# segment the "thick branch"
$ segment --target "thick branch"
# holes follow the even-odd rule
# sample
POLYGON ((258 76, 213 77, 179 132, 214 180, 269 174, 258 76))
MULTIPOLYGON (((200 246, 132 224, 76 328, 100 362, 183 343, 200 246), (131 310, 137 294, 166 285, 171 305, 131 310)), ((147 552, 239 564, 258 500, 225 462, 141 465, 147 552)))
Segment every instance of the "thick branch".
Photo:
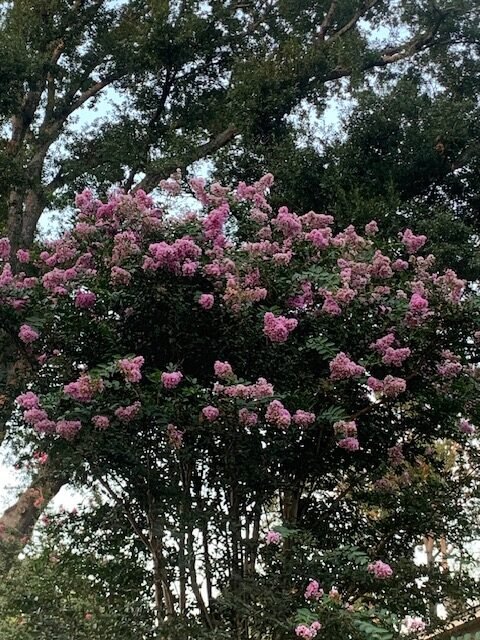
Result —
POLYGON ((17 551, 27 543, 31 536, 34 527, 40 515, 49 502, 58 492, 65 483, 65 478, 52 476, 51 471, 48 467, 41 470, 39 474, 33 480, 28 488, 21 494, 13 505, 6 510, 0 518, 0 542, 17 551))
POLYGON ((184 154, 153 163, 145 170, 146 175, 132 190, 142 189, 148 192, 154 189, 158 184, 162 178, 166 178, 178 168, 184 170, 194 162, 209 156, 228 144, 239 134, 239 129, 233 124, 222 132, 205 143, 184 154))

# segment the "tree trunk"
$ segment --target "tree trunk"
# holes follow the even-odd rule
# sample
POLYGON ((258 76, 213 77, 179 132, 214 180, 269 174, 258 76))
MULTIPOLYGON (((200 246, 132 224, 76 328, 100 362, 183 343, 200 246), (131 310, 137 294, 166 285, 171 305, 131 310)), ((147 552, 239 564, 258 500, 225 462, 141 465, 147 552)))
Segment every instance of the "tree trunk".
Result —
POLYGON ((58 492, 65 482, 64 478, 51 476, 50 469, 44 468, 20 496, 15 503, 6 510, 0 518, 0 543, 4 553, 1 559, 1 569, 6 573, 14 563, 16 555, 23 546, 29 541, 35 525, 42 512, 49 502, 58 492))

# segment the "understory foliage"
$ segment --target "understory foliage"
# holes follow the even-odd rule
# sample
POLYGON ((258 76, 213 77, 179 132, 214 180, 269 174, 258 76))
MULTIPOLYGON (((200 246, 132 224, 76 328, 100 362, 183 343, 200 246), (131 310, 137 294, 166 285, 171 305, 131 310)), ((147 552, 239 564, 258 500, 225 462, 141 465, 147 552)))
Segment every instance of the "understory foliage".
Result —
MULTIPOLYGON (((479 420, 480 309, 476 293, 451 270, 437 271, 426 237, 407 229, 388 241, 380 238, 375 220, 361 230, 337 228, 332 216, 310 211, 298 215, 284 206, 273 211, 268 200, 274 177, 267 175, 251 186, 241 183, 234 189, 192 178, 187 201, 176 177, 162 182, 167 205, 160 210, 141 189, 130 195, 116 192, 103 204, 88 190, 78 195, 71 231, 32 250, 16 252, 23 273, 11 274, 9 241, 1 241, 1 321, 35 368, 29 386, 19 389, 11 439, 29 448, 29 464, 50 466, 78 485, 101 490, 129 526, 124 545, 141 545, 145 573, 137 576, 138 594, 149 580, 150 632, 139 622, 137 637, 241 639, 283 640, 294 637, 336 639, 388 639, 436 625, 435 605, 442 602, 453 616, 476 590, 468 576, 415 559, 415 548, 427 536, 446 539, 461 554, 473 531, 478 453, 474 424, 479 420)), ((22 629, 34 622, 31 613, 22 617, 22 629)))

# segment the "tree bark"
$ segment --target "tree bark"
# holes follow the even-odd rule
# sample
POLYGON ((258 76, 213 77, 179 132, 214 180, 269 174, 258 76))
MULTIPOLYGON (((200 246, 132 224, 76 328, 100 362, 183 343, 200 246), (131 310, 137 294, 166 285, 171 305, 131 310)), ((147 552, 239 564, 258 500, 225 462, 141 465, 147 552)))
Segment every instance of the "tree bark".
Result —
POLYGON ((7 509, 0 518, 0 544, 7 553, 3 554, 2 563, 2 568, 5 573, 11 568, 20 549, 29 541, 35 525, 42 512, 51 500, 65 483, 65 478, 53 476, 47 467, 35 477, 28 488, 22 492, 14 504, 7 509))

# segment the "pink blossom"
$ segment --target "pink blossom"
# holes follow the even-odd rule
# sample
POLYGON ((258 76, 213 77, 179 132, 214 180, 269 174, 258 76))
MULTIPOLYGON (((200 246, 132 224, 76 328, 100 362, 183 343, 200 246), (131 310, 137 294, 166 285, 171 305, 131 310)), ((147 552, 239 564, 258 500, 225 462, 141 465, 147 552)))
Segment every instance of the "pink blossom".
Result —
POLYGON ((429 305, 428 301, 419 294, 418 293, 414 293, 411 298, 409 304, 409 311, 414 314, 423 315, 428 311, 428 307, 429 305))
POLYGON ((74 303, 77 308, 84 309, 90 308, 94 305, 96 301, 96 297, 95 293, 88 291, 80 291, 76 293, 74 303))
POLYGON ((393 273, 391 266, 391 261, 389 257, 384 255, 380 250, 376 250, 374 255, 371 266, 370 271, 372 275, 382 278, 388 278, 392 277, 393 273))
POLYGON ((283 316, 276 316, 270 312, 266 312, 264 316, 264 327, 263 332, 272 342, 283 343, 288 339, 289 333, 297 327, 298 323, 297 319, 289 319, 283 316))
POLYGON ((192 277, 196 272, 198 268, 199 264, 198 262, 187 259, 182 265, 181 269, 182 275, 186 276, 187 277, 192 277))
POLYGON ((340 352, 329 362, 330 374, 330 378, 333 380, 341 380, 360 376, 365 372, 365 368, 352 361, 344 352, 340 352))
POLYGON ((8 259, 10 255, 11 248, 9 239, 7 237, 4 237, 0 238, 0 259, 4 260, 8 260, 8 259))
POLYGON ((115 410, 114 415, 122 422, 128 423, 132 421, 139 413, 141 408, 141 404, 139 401, 135 401, 132 405, 122 406, 115 410))
POLYGON ((284 206, 279 208, 277 217, 272 220, 272 225, 278 228, 285 237, 293 237, 298 235, 302 230, 302 226, 301 219, 294 213, 289 212, 287 207, 284 206))
POLYGON ((406 390, 407 385, 405 379, 398 377, 387 375, 383 382, 383 390, 384 394, 388 397, 395 397, 402 393, 406 390))
POLYGON ((314 621, 309 627, 305 624, 300 624, 295 628, 295 632, 297 637, 309 640, 317 636, 317 632, 321 629, 321 625, 319 621, 314 621))
POLYGON ((222 244, 223 240, 223 230, 229 214, 229 207, 228 203, 224 203, 215 209, 214 209, 206 216, 202 222, 204 233, 206 238, 213 241, 216 244, 222 244))
POLYGON ((395 337, 393 333, 389 333, 383 337, 376 340, 371 346, 372 348, 381 354, 385 354, 387 348, 392 346, 395 341, 395 337))
POLYGON ((378 379, 374 377, 369 377, 367 381, 367 386, 371 389, 376 392, 381 392, 383 391, 384 385, 383 381, 378 379))
POLYGON ((82 426, 80 421, 59 420, 56 424, 56 431, 57 435, 67 440, 73 440, 77 434, 81 429, 82 426))
POLYGON ((292 417, 290 413, 283 405, 279 400, 274 400, 268 405, 265 417, 266 421, 277 426, 281 428, 286 428, 290 425, 292 417))
POLYGON ((341 309, 335 299, 331 295, 327 295, 322 306, 322 311, 329 315, 335 316, 341 314, 341 309))
POLYGON ((309 426, 315 422, 316 417, 314 413, 303 411, 305 410, 297 410, 294 414, 292 418, 293 422, 299 426, 305 428, 309 426))
POLYGON ((255 426, 258 422, 258 416, 256 413, 245 408, 239 410, 238 416, 239 416, 239 423, 249 427, 255 426))
POLYGON ((406 616, 402 622, 402 624, 405 628, 407 635, 409 635, 413 633, 417 633, 422 632, 426 629, 426 625, 424 621, 420 617, 416 617, 406 616))
POLYGON ((183 374, 178 371, 173 372, 163 372, 161 375, 161 381, 163 385, 167 389, 173 389, 178 386, 183 378, 183 374))
POLYGON ((403 234, 399 234, 402 242, 406 248, 409 253, 415 253, 422 247, 423 247, 427 240, 427 237, 424 235, 420 235, 416 236, 410 229, 406 229, 403 234))
POLYGON ((126 381, 134 383, 141 381, 142 375, 140 370, 144 363, 144 358, 141 356, 137 356, 132 358, 126 358, 122 359, 117 362, 117 366, 124 376, 126 381))
POLYGON ((233 377, 233 370, 230 364, 226 361, 222 362, 217 360, 214 364, 214 372, 216 376, 221 379, 227 379, 233 377))
POLYGON ((30 424, 34 424, 39 422, 48 418, 47 412, 37 407, 33 407, 33 408, 25 410, 23 414, 24 420, 30 424))
POLYGON ((304 596, 306 600, 318 600, 322 598, 324 594, 323 588, 321 589, 317 580, 311 580, 307 586, 305 591, 304 596))
POLYGON ((214 304, 214 295, 212 294, 201 294, 198 301, 200 305, 203 309, 208 310, 212 308, 214 304))
POLYGON ((360 447, 358 439, 354 437, 349 437, 341 439, 337 442, 337 446, 350 452, 358 451, 360 447))
POLYGON ((28 263, 30 260, 30 252, 27 250, 19 249, 16 253, 17 260, 21 263, 28 263))
POLYGON ((96 415, 92 417, 92 422, 95 427, 102 430, 107 429, 110 425, 110 421, 108 417, 103 415, 96 415))
POLYGON ((393 570, 388 564, 381 561, 382 560, 378 560, 373 562, 368 565, 367 570, 369 573, 373 574, 375 578, 382 579, 386 579, 390 578, 393 574, 393 570))
POLYGON ((118 266, 112 266, 110 274, 110 282, 114 285, 128 285, 133 277, 130 272, 123 268, 118 266))
POLYGON ((320 249, 324 249, 328 247, 331 241, 332 236, 332 232, 330 228, 326 228, 320 229, 316 228, 306 234, 306 239, 311 242, 315 247, 320 249))
POLYGON ((22 408, 25 409, 39 408, 40 404, 39 398, 36 394, 31 391, 27 391, 26 393, 19 395, 16 399, 17 404, 22 408))
POLYGON ((18 335, 21 341, 25 343, 25 344, 29 344, 35 341, 39 338, 39 333, 29 325, 23 324, 20 328, 18 335))
POLYGON ((34 430, 39 434, 51 434, 55 433, 56 429, 56 425, 55 421, 48 419, 44 419, 37 422, 36 421, 33 425, 34 430))
POLYGON ((470 423, 469 420, 461 418, 459 422, 459 430, 463 433, 470 435, 474 434, 476 430, 475 426, 470 423))
POLYGON ((399 367, 402 366, 404 361, 411 355, 411 351, 408 347, 395 349, 392 347, 388 347, 385 352, 382 358, 382 363, 399 367))
POLYGON ((335 422, 333 426, 334 432, 337 437, 345 438, 352 437, 356 437, 357 433, 357 429, 356 422, 352 420, 350 421, 345 421, 343 420, 335 422))
POLYGON ((278 532, 273 530, 269 530, 266 535, 265 541, 267 545, 278 545, 281 543, 282 539, 282 535, 278 532))
POLYGON ((366 235, 371 236, 375 235, 379 230, 378 223, 374 220, 371 221, 365 225, 365 231, 366 235))
POLYGON ((400 445, 396 445, 388 449, 388 459, 391 465, 395 467, 400 465, 404 462, 405 458, 403 453, 403 449, 401 443, 400 445))
POLYGON ((409 265, 410 264, 406 261, 401 259, 396 259, 392 264, 392 269, 395 271, 403 271, 408 269, 409 265))
POLYGON ((82 374, 77 381, 72 382, 64 386, 64 393, 74 399, 80 402, 90 402, 95 394, 103 391, 103 381, 100 379, 95 379, 86 374, 82 374))
POLYGON ((210 405, 208 406, 207 406, 202 409, 202 413, 204 417, 207 421, 212 422, 216 420, 219 416, 220 413, 218 408, 210 405))
POLYGON ((35 452, 33 455, 34 460, 39 464, 42 465, 46 464, 48 461, 49 455, 45 452, 35 452))
POLYGON ((455 377, 461 373, 463 368, 461 363, 459 362, 459 358, 449 350, 442 351, 443 361, 437 365, 437 372, 443 377, 447 378, 451 378, 455 377))

